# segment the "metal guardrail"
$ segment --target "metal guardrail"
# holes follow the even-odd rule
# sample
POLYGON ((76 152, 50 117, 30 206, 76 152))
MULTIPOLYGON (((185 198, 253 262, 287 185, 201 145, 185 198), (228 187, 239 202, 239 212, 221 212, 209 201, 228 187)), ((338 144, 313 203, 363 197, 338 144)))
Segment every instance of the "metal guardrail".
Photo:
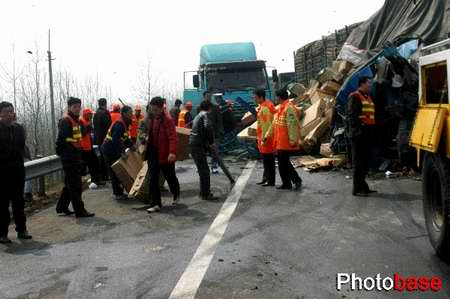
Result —
MULTIPOLYGON (((38 186, 39 184, 38 193, 41 194, 45 194, 45 176, 58 172, 63 171, 62 163, 60 157, 56 155, 45 157, 30 161, 24 163, 26 173, 25 177, 25 181, 36 179, 38 180, 38 186)), ((98 156, 101 154, 97 145, 94 145, 93 147, 96 154, 98 156)))
POLYGON ((26 175, 26 180, 34 179, 42 177, 62 170, 62 165, 60 157, 54 155, 52 156, 46 157, 30 161, 25 163, 26 175))

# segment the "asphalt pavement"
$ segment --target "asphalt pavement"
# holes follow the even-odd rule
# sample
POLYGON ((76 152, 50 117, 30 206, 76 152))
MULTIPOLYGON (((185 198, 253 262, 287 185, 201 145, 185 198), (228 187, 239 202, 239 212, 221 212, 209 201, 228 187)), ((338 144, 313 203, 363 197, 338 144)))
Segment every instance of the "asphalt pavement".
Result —
POLYGON ((301 192, 282 191, 256 186, 262 175, 261 162, 254 167, 246 162, 229 163, 231 173, 240 179, 232 191, 225 175, 213 176, 213 191, 220 198, 212 203, 198 199, 198 176, 191 160, 178 164, 177 170, 182 190, 181 204, 172 207, 170 193, 163 194, 165 206, 160 214, 149 215, 145 210, 146 206, 135 200, 119 202, 114 201, 108 188, 85 192, 84 197, 87 208, 96 213, 96 217, 89 219, 56 216, 53 206, 28 218, 29 229, 34 237, 32 241, 18 241, 11 226, 10 235, 14 243, 8 246, 0 245, 0 298, 167 298, 183 291, 183 278, 199 281, 199 286, 195 288, 195 298, 449 298, 450 268, 436 257, 426 235, 422 210, 420 182, 412 179, 388 179, 370 180, 370 186, 380 192, 368 198, 351 197, 351 181, 343 170, 310 174, 299 170, 305 184, 301 192), (443 282, 443 289, 438 292, 401 292, 351 291, 348 285, 339 292, 336 287, 336 273, 354 273, 363 278, 378 275, 393 277, 393 272, 407 276, 439 276, 443 282), (250 175, 243 180, 242 171, 250 175))

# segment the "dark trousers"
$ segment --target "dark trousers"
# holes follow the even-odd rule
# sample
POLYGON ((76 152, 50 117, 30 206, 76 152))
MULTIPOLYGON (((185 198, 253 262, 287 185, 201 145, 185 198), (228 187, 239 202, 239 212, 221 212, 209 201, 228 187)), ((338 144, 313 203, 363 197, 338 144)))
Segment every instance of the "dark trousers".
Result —
POLYGON ((292 183, 296 184, 301 182, 302 181, 300 177, 292 164, 290 160, 292 153, 291 151, 282 150, 278 150, 278 163, 280 176, 282 181, 282 185, 286 187, 292 187, 292 183))
POLYGON ((110 175, 109 167, 108 166, 106 162, 106 160, 102 152, 100 150, 100 157, 98 158, 99 164, 99 170, 100 176, 103 181, 107 181, 109 179, 110 175))
POLYGON ((192 147, 191 150, 191 155, 197 167, 200 180, 200 196, 207 196, 211 193, 210 186, 210 172, 207 159, 207 154, 205 149, 201 147, 192 147))
POLYGON ((119 180, 114 172, 111 167, 120 157, 115 157, 109 156, 103 153, 103 156, 108 166, 108 170, 110 174, 111 181, 113 192, 113 194, 119 196, 124 194, 124 189, 119 180))
POLYGON ((150 173, 150 189, 152 204, 152 206, 162 206, 161 198, 160 183, 160 173, 162 173, 166 180, 169 186, 169 188, 174 198, 178 198, 180 194, 180 187, 178 179, 176 175, 175 168, 175 163, 167 164, 160 164, 158 159, 159 155, 155 152, 151 152, 150 155, 150 160, 148 161, 150 173))
POLYGON ((69 204, 72 203, 72 206, 76 214, 81 214, 85 212, 84 204, 82 200, 82 183, 81 168, 82 166, 80 162, 71 162, 63 161, 64 181, 65 185, 63 189, 60 197, 57 203, 56 211, 65 211, 69 208, 69 204))
POLYGON ((83 161, 88 168, 91 179, 92 182, 96 183, 100 181, 99 164, 99 162, 97 157, 94 151, 93 150, 91 151, 82 151, 82 157, 83 161))
POLYGON ((0 237, 6 237, 8 233, 8 229, 11 219, 10 217, 9 206, 11 202, 11 205, 17 232, 26 232, 26 217, 24 211, 24 201, 23 194, 24 190, 25 170, 23 164, 19 164, 17 165, 4 167, 0 164, 0 189, 2 193, 0 196, 0 237))
POLYGON ((370 189, 365 179, 368 173, 369 168, 370 150, 370 136, 364 132, 363 134, 357 137, 353 137, 351 140, 352 150, 352 156, 353 178, 353 193, 366 192, 370 189))
POLYGON ((275 184, 276 178, 276 176, 275 155, 273 154, 262 154, 263 158, 264 171, 263 176, 263 180, 267 182, 269 184, 275 184))

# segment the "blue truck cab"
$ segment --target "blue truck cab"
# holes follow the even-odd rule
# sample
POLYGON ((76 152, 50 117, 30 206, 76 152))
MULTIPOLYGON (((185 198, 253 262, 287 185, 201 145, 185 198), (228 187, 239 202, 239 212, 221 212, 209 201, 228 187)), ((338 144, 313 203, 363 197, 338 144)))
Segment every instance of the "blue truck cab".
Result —
MULTIPOLYGON (((232 101, 234 114, 236 119, 241 119, 247 110, 241 105, 236 103, 236 99, 240 98, 254 108, 253 90, 257 88, 262 88, 266 90, 266 98, 273 99, 272 84, 267 73, 266 64, 264 60, 257 60, 255 45, 251 42, 246 43, 237 43, 211 44, 202 46, 200 52, 200 65, 198 71, 188 72, 184 72, 184 91, 183 96, 184 102, 192 101, 193 105, 193 113, 196 114, 198 106, 203 98, 203 94, 206 90, 212 94, 221 94, 223 99, 232 101)), ((272 77, 276 75, 276 70, 273 71, 272 77)))

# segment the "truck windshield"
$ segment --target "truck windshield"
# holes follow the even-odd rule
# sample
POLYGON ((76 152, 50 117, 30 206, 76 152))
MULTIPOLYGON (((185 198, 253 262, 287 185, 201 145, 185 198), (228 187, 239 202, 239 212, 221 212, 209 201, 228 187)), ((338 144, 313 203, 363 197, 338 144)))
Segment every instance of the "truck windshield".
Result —
POLYGON ((235 68, 231 69, 225 68, 219 68, 207 71, 207 79, 208 89, 214 92, 220 92, 232 90, 240 90, 248 88, 266 88, 266 78, 265 73, 263 68, 257 68, 253 69, 251 68, 241 69, 235 68))

